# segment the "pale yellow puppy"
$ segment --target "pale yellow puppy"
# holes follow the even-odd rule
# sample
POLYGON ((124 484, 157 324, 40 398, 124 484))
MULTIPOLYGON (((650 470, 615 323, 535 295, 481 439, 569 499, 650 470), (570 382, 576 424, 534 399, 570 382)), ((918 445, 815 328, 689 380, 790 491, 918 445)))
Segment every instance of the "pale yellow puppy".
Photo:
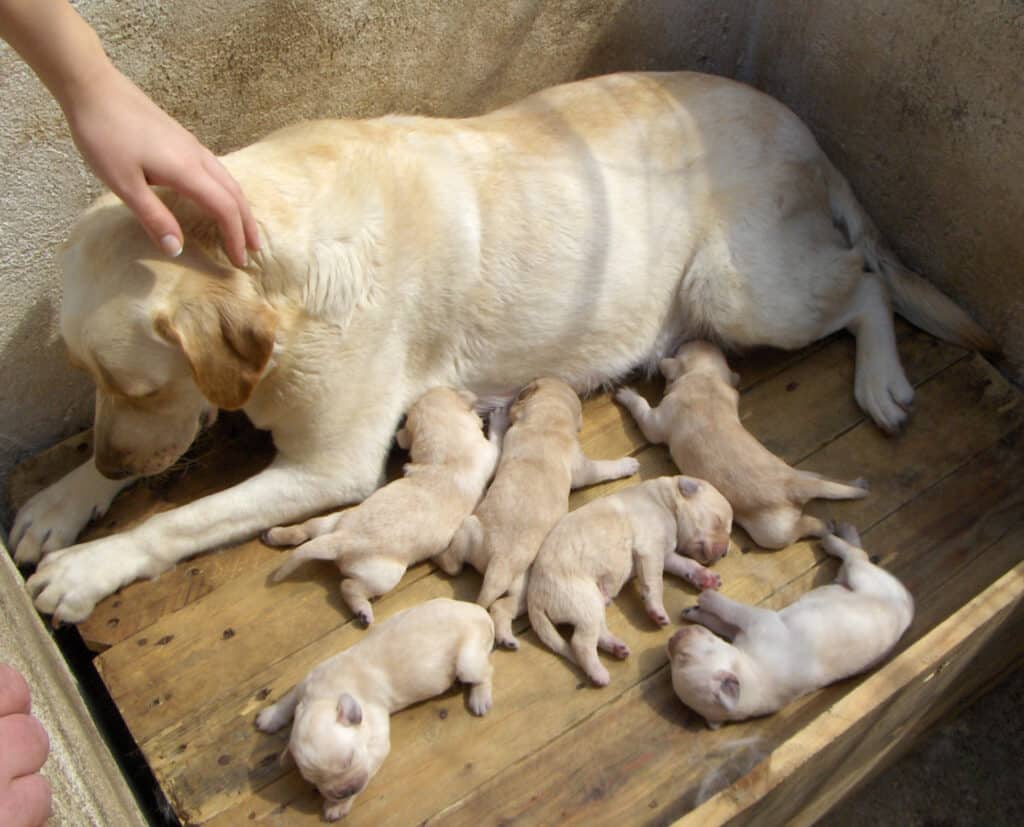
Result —
POLYGON ((493 628, 487 613, 475 604, 437 598, 399 613, 368 632, 356 645, 314 667, 302 681, 276 703, 262 710, 255 721, 259 729, 273 733, 294 719, 288 748, 303 778, 317 786, 324 799, 323 813, 326 821, 338 820, 349 812, 356 797, 376 774, 389 752, 389 717, 396 711, 445 692, 455 680, 471 685, 467 704, 474 715, 485 715, 492 703, 490 654, 493 644, 493 628))
POLYGON ((528 585, 528 608, 530 621, 539 638, 556 653, 580 665, 596 685, 605 686, 611 677, 598 658, 598 647, 621 659, 629 655, 629 647, 610 633, 605 622, 605 607, 636 573, 648 616, 661 627, 670 622, 663 603, 663 571, 667 571, 691 582, 700 589, 719 588, 720 577, 685 555, 698 556, 707 563, 723 555, 728 546, 733 511, 723 496, 709 483, 689 477, 660 477, 591 502, 565 516, 548 534, 533 566, 528 585), (554 624, 568 624, 574 627, 570 644, 564 641, 554 624))
POLYGON ((447 550, 434 559, 447 574, 456 575, 467 561, 485 576, 477 602, 490 610, 499 647, 518 649, 511 625, 513 620, 526 612, 526 589, 528 570, 548 532, 567 512, 570 489, 635 474, 640 465, 633 457, 602 461, 586 458, 577 439, 583 420, 579 398, 570 386, 557 378, 541 378, 530 384, 519 395, 509 411, 509 427, 504 436, 495 477, 478 509, 460 526, 447 550))
POLYGON ((684 618, 698 624, 680 629, 668 643, 672 681, 677 696, 716 729, 723 721, 736 721, 774 712, 802 695, 875 666, 890 653, 913 619, 914 601, 907 589, 892 575, 870 562, 855 528, 846 524, 839 529, 841 536, 827 535, 822 539, 825 551, 843 561, 835 583, 812 590, 780 612, 742 604, 716 593, 701 593, 698 606, 684 611, 684 618))
POLYGON ((404 467, 405 476, 378 490, 358 506, 291 526, 272 529, 263 536, 269 545, 301 545, 273 576, 279 581, 308 559, 333 559, 344 577, 340 586, 344 600, 360 621, 368 626, 374 620, 370 600, 394 588, 409 566, 434 556, 447 546, 456 530, 477 505, 494 470, 498 454, 496 444, 483 436, 481 421, 473 409, 474 394, 438 387, 423 394, 410 410, 404 426, 396 435, 399 446, 410 450, 410 462, 404 467))
POLYGON ((644 398, 631 389, 621 388, 615 398, 628 409, 646 437, 654 443, 669 443, 671 455, 681 471, 710 481, 732 505, 736 520, 760 547, 782 548, 805 536, 823 536, 829 532, 825 521, 802 512, 803 507, 811 498, 850 499, 867 496, 868 486, 864 479, 848 484, 827 479, 811 472, 793 469, 765 448, 741 423, 738 410, 737 375, 731 372, 721 351, 709 342, 696 341, 685 344, 673 358, 662 359, 659 366, 668 384, 662 403, 652 409, 644 398))

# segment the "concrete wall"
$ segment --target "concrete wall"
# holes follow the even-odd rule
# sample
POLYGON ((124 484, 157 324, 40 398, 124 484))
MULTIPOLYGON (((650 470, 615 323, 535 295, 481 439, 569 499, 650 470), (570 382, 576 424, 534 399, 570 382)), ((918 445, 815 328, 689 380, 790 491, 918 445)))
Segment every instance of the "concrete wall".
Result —
MULTIPOLYGON (((99 32, 116 64, 216 152, 232 150, 283 124, 310 117, 373 115, 393 111, 454 115, 478 113, 559 81, 620 69, 689 68, 744 78, 780 97, 806 118, 901 254, 964 304, 1005 344, 1018 380, 1024 360, 1021 264, 1024 257, 1024 6, 1010 0, 907 0, 903 3, 777 0, 355 0, 341 3, 324 0, 81 0, 76 5, 99 32)), ((74 217, 100 190, 71 145, 59 110, 13 53, 0 46, 0 189, 4 196, 0 219, 0 487, 13 463, 89 422, 92 389, 65 365, 55 326, 60 287, 52 256, 74 217)))

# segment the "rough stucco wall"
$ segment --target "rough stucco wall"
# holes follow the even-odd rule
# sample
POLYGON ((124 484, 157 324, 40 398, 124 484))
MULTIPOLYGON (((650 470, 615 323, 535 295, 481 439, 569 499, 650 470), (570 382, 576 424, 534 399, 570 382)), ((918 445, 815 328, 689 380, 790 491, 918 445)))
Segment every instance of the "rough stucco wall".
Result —
POLYGON ((1018 381, 1024 380, 1024 71, 1024 5, 1018 0, 864 0, 854 3, 837 0, 760 0, 754 14, 742 78, 785 101, 809 124, 830 156, 849 178, 870 213, 905 260, 963 305, 996 337, 1005 351, 1008 372, 1018 381))
MULTIPOLYGON (((325 0, 135 0, 81 0, 74 5, 97 30, 114 62, 215 152, 231 151, 278 127, 304 118, 375 115, 396 111, 452 116, 481 112, 548 85, 610 70, 692 68, 732 75, 741 54, 750 0, 509 0, 484 4, 475 0, 352 0, 342 3, 325 0)), ((14 462, 87 424, 91 415, 91 386, 67 367, 55 328, 61 290, 53 256, 75 216, 101 189, 75 153, 59 109, 13 52, 0 43, 0 190, 4 195, 0 231, 0 486, 14 462)))

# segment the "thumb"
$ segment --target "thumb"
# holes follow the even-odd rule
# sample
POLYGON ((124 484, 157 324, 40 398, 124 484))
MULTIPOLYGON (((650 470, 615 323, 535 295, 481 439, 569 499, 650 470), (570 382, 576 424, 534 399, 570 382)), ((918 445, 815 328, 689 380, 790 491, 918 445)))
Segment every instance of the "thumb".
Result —
POLYGON ((132 210, 155 245, 165 254, 172 257, 179 256, 183 248, 183 234, 177 220, 164 203, 142 179, 124 193, 118 193, 127 206, 132 210))

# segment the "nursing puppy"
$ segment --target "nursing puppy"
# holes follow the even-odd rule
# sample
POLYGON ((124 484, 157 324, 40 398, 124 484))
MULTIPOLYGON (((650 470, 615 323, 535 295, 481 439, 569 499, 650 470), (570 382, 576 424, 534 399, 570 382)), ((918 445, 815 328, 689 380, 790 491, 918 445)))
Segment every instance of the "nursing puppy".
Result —
POLYGON ((483 436, 480 419, 473 410, 474 394, 438 387, 425 393, 410 409, 404 427, 396 433, 399 446, 410 450, 410 461, 404 468, 404 477, 384 486, 357 507, 306 521, 302 524, 268 530, 263 538, 269 545, 301 545, 273 576, 278 582, 307 560, 334 560, 343 576, 340 593, 361 623, 368 625, 374 620, 370 600, 393 589, 409 566, 432 557, 447 546, 457 528, 478 503, 493 472, 498 454, 496 444, 483 436))
POLYGON ((509 427, 504 436, 495 477, 478 509, 459 528, 447 549, 434 559, 448 575, 456 575, 467 561, 484 576, 477 603, 490 610, 499 647, 515 649, 519 648, 510 624, 526 611, 526 586, 529 568, 549 530, 567 513, 570 489, 631 475, 639 469, 639 463, 631 457, 600 462, 584 456, 577 435, 583 423, 579 397, 564 381, 545 377, 530 384, 517 398, 509 413, 509 427))
POLYGON ((723 496, 708 483, 688 477, 660 477, 591 502, 568 514, 551 530, 540 549, 529 578, 528 607, 530 621, 539 638, 556 653, 578 664, 598 687, 607 685, 610 676, 596 654, 599 648, 621 659, 629 655, 629 647, 610 633, 605 622, 605 607, 635 574, 639 577, 644 604, 649 617, 661 627, 670 622, 663 603, 663 570, 684 578, 700 589, 718 589, 721 578, 685 554, 709 564, 721 557, 728 548, 733 511, 723 496), (561 637, 554 624, 568 624, 575 627, 569 644, 561 637))
POLYGON ((662 402, 653 410, 644 398, 631 389, 621 388, 615 398, 628 409, 648 440, 657 443, 668 443, 675 464, 684 472, 710 481, 726 498, 734 509, 735 519, 762 548, 782 548, 805 536, 821 537, 829 532, 826 522, 801 512, 803 507, 811 498, 845 499, 866 497, 867 482, 860 480, 850 484, 833 481, 810 472, 793 469, 758 442, 742 425, 738 411, 738 376, 731 372, 721 351, 709 342, 695 341, 684 345, 673 358, 662 359, 659 365, 668 385, 662 402))
POLYGON ((888 655, 911 622, 914 610, 912 596, 896 578, 870 562, 855 528, 842 525, 839 537, 829 534, 822 539, 824 550, 843 561, 834 584, 815 589, 779 612, 743 605, 716 593, 702 592, 697 606, 683 612, 684 618, 699 624, 680 629, 668 643, 673 687, 678 697, 716 729, 721 723, 772 713, 806 693, 873 667, 888 655))
POLYGON ((356 795, 366 787, 389 753, 389 716, 396 711, 445 692, 456 679, 471 686, 467 703, 473 715, 483 715, 490 709, 492 668, 489 658, 493 643, 493 627, 485 610, 473 604, 446 599, 434 599, 399 613, 368 632, 356 645, 314 667, 307 676, 279 701, 259 712, 255 725, 264 732, 275 732, 294 718, 288 748, 303 778, 316 785, 324 799, 323 816, 329 821, 339 820, 350 811, 356 795))

